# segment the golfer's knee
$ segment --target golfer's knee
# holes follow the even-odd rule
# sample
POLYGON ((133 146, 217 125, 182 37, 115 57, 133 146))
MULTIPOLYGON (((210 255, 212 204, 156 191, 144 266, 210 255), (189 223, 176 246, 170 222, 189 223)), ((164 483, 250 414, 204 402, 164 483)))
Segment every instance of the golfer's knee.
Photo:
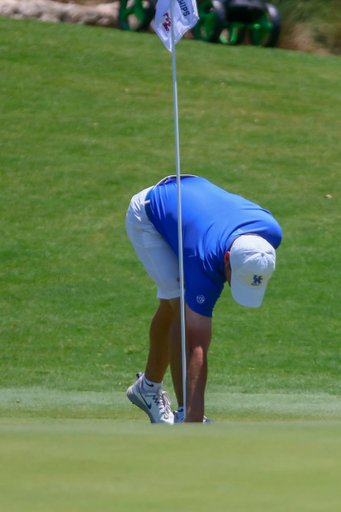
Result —
POLYGON ((158 308, 158 312, 163 315, 163 316, 169 318, 171 321, 174 317, 174 310, 169 300, 164 299, 160 299, 159 307, 158 308))
POLYGON ((172 309, 174 315, 176 316, 176 315, 180 314, 180 298, 173 298, 175 299, 170 299, 168 302, 170 306, 172 309))

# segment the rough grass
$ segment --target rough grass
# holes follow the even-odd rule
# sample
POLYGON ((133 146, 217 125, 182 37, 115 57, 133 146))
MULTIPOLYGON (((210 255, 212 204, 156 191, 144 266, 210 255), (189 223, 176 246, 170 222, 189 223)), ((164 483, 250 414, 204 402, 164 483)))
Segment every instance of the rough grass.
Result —
POLYGON ((271 3, 277 6, 280 12, 282 20, 282 31, 279 46, 282 48, 317 53, 328 53, 341 54, 341 4, 340 0, 305 0, 301 1, 291 0, 271 0, 271 3))

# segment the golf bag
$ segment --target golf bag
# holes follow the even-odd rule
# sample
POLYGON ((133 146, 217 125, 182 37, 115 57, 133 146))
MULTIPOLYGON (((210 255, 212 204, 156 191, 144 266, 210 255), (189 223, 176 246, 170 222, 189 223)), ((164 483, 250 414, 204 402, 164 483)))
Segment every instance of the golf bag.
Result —
POLYGON ((266 9, 265 4, 260 0, 227 0, 224 2, 226 11, 226 15, 229 22, 235 23, 252 24, 256 22, 264 13, 266 9))

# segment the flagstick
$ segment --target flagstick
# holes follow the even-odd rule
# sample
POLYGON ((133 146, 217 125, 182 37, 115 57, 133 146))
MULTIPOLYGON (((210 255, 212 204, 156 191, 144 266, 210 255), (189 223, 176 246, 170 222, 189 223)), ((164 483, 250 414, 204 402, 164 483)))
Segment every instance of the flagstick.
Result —
POLYGON ((180 297, 181 319, 181 337, 182 359, 182 372, 183 394, 183 399, 184 419, 186 419, 186 393, 187 387, 186 364, 186 345, 185 322, 185 311, 184 288, 183 252, 182 227, 180 176, 180 161, 179 138, 178 113, 177 90, 176 65, 176 53, 174 41, 173 4, 172 0, 170 2, 171 26, 172 61, 173 77, 174 114, 175 132, 176 162, 177 190, 178 222, 178 241, 179 263, 180 285, 180 297))

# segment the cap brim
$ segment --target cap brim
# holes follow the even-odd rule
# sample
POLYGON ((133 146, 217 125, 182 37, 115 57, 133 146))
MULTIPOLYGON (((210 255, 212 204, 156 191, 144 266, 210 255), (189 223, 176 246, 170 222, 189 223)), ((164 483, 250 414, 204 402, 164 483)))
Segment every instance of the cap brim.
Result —
POLYGON ((233 273, 232 271, 231 280, 231 293, 234 300, 239 304, 245 307, 258 308, 261 304, 266 290, 267 282, 261 287, 255 287, 254 289, 241 283, 238 279, 234 277, 233 273))

